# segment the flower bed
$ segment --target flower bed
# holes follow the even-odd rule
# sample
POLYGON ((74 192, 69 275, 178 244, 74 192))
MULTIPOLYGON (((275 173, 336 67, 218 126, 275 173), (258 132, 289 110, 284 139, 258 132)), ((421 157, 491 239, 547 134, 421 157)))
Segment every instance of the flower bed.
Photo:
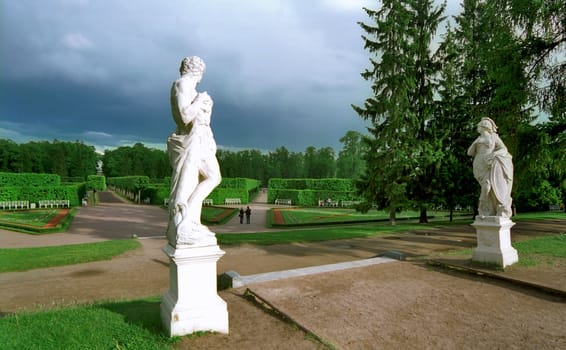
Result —
POLYGON ((53 232, 64 231, 70 222, 73 215, 71 209, 62 209, 34 210, 30 210, 6 212, 2 212, 0 215, 0 227, 10 230, 20 231, 30 233, 49 233, 53 232))

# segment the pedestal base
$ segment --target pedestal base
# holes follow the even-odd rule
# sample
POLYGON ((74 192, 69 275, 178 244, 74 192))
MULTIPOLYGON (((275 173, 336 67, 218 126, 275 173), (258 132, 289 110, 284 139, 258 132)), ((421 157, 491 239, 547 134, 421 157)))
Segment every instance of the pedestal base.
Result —
POLYGON ((487 263, 492 263, 502 267, 511 265, 519 261, 517 251, 511 245, 510 230, 514 223, 508 218, 494 216, 482 217, 476 216, 474 223, 471 224, 476 228, 477 238, 477 246, 473 251, 472 261, 487 263))
POLYGON ((200 331, 213 331, 227 334, 229 330, 227 304, 217 295, 217 283, 216 264, 219 258, 225 254, 217 245, 200 246, 190 245, 179 245, 175 248, 168 244, 163 250, 168 255, 170 263, 170 288, 163 297, 161 305, 161 318, 164 326, 170 336, 180 336, 200 331))

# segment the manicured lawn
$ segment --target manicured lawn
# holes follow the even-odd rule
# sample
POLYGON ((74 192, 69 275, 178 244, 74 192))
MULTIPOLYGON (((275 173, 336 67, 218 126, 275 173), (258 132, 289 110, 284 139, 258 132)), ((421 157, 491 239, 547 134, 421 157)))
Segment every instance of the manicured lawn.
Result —
POLYGON ((538 212, 520 213, 512 217, 512 221, 531 220, 557 219, 566 219, 566 213, 564 212, 552 211, 554 212, 538 212))
POLYGON ((364 224, 332 226, 321 228, 297 229, 290 229, 283 231, 268 232, 228 234, 216 234, 217 238, 220 244, 255 244, 260 245, 283 244, 298 242, 307 242, 356 238, 360 238, 378 235, 382 235, 413 230, 426 230, 431 229, 436 226, 430 225, 425 226, 412 223, 392 225, 381 223, 371 223, 369 224, 364 224))
POLYGON ((519 256, 519 260, 518 264, 524 266, 531 266, 542 265, 550 263, 556 258, 564 260, 566 266, 566 233, 561 235, 541 237, 518 242, 512 244, 515 249, 517 249, 519 256))
MULTIPOLYGON (((274 227, 289 226, 304 226, 328 224, 355 223, 382 221, 389 221, 389 213, 385 211, 371 210, 365 214, 352 209, 330 208, 296 208, 282 209, 278 208, 267 212, 270 217, 270 221, 274 227)), ((418 219, 419 213, 415 211, 403 211, 396 214, 396 220, 418 219)), ((428 211, 429 219, 444 220, 448 217, 449 212, 428 211)), ((462 213, 455 213, 455 218, 462 218, 462 213)), ((471 214, 466 214, 465 218, 471 218, 471 214)))
MULTIPOLYGON (((562 234, 535 238, 512 243, 512 246, 517 250, 519 257, 519 262, 515 266, 522 266, 524 267, 551 264, 557 264, 566 266, 566 233, 562 234)), ((474 250, 470 249, 460 249, 438 254, 440 256, 472 256, 474 250)))
POLYGON ((146 350, 171 349, 171 345, 181 338, 168 338, 162 331, 159 306, 161 300, 157 297, 130 301, 113 302, 43 311, 18 313, 0 318, 0 349, 40 349, 44 350, 75 349, 121 349, 146 350))
POLYGON ((66 231, 71 222, 76 212, 76 209, 36 209, 32 210, 0 211, 0 228, 14 231, 34 234, 38 234, 58 232, 62 232, 66 231))
POLYGON ((210 225, 214 225, 226 223, 228 221, 239 211, 235 208, 228 208, 209 206, 207 206, 202 208, 201 216, 201 220, 203 224, 210 225))
POLYGON ((141 247, 140 242, 136 239, 129 239, 125 240, 113 240, 94 243, 80 244, 47 247, 25 248, 0 249, 0 272, 24 271, 32 269, 76 264, 102 260, 109 260, 116 256, 131 250, 141 247))
POLYGON ((60 209, 39 209, 35 210, 29 210, 7 211, 0 211, 0 222, 7 222, 23 224, 35 226, 40 227, 44 226, 59 213, 60 209))

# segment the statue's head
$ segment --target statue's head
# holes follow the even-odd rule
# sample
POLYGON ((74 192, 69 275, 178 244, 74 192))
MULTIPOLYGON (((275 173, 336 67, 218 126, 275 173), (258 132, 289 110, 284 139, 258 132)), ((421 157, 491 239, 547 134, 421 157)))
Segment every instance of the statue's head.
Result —
POLYGON ((200 57, 194 56, 186 57, 182 60, 180 67, 180 74, 183 75, 188 74, 192 76, 202 76, 205 70, 206 66, 204 62, 200 57))
POLYGON ((481 121, 477 124, 478 130, 485 130, 491 133, 497 133, 497 127, 494 121, 490 118, 485 117, 481 119, 481 121))

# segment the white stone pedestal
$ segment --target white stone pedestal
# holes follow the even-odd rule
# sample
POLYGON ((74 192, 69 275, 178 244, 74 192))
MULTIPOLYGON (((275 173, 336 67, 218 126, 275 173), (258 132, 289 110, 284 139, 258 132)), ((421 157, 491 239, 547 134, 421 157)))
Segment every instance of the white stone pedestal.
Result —
POLYGON ((168 244, 162 250, 168 255, 170 263, 170 288, 162 298, 161 307, 161 318, 164 326, 170 336, 180 336, 199 331, 213 331, 227 334, 229 330, 228 325, 228 314, 226 302, 217 295, 217 282, 216 263, 225 253, 216 245, 179 245, 175 248, 168 244))
POLYGON ((515 224, 510 219, 497 216, 491 216, 482 218, 476 215, 475 221, 471 225, 475 227, 477 235, 477 246, 473 251, 472 261, 487 263, 492 263, 504 267, 511 265, 519 261, 517 251, 511 245, 510 229, 515 224))

